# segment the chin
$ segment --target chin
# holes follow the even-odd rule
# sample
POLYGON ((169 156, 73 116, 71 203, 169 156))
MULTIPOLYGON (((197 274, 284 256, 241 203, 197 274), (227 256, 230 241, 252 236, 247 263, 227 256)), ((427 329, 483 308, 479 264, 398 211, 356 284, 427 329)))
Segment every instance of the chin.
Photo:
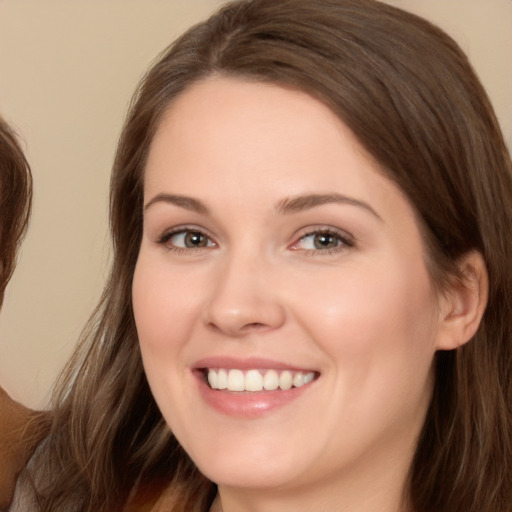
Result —
POLYGON ((233 488, 259 490, 275 488, 282 488, 295 481, 297 475, 293 472, 286 468, 273 466, 265 467, 265 464, 260 465, 256 465, 252 463, 244 463, 234 464, 230 461, 223 465, 214 465, 203 468, 199 467, 200 470, 206 477, 220 486, 233 488))
POLYGON ((216 450, 210 457, 205 454, 197 458, 192 457, 202 474, 212 481, 221 486, 250 489, 268 489, 274 487, 285 487, 291 483, 301 479, 301 467, 308 467, 305 461, 300 461, 295 457, 291 461, 289 454, 297 454, 295 450, 288 453, 288 458, 284 453, 280 453, 275 450, 265 450, 260 447, 257 453, 239 450, 216 450))

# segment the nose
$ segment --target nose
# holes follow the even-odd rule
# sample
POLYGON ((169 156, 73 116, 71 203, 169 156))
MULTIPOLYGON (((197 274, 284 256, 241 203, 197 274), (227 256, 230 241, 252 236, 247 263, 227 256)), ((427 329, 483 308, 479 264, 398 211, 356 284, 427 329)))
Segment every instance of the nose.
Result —
POLYGON ((261 258, 243 256, 239 257, 233 256, 226 261, 222 262, 221 269, 217 268, 212 285, 212 292, 204 310, 203 320, 207 327, 231 337, 241 337, 251 333, 269 331, 281 327, 285 321, 285 308, 279 297, 279 289, 275 277, 276 269, 269 263, 264 263, 261 258))

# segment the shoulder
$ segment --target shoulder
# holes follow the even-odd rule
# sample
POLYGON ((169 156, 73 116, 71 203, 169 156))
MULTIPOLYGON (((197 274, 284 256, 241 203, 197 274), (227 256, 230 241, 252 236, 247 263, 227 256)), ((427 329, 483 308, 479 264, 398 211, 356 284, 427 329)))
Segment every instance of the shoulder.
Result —
POLYGON ((50 423, 50 413, 34 411, 16 402, 0 387, 0 510, 4 510, 8 506, 12 499, 18 476, 27 464, 35 449, 46 434, 50 423))

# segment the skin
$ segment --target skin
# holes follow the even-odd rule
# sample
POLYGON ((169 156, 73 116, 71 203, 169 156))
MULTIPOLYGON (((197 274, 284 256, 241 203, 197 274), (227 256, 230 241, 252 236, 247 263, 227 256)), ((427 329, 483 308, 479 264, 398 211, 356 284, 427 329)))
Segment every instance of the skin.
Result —
POLYGON ((424 248, 413 209, 399 189, 385 178, 345 125, 328 108, 305 93, 268 84, 248 82, 232 78, 211 77, 187 90, 169 106, 152 143, 145 175, 144 231, 133 283, 134 312, 146 374, 157 403, 175 435, 202 472, 219 485, 218 505, 225 511, 400 511, 407 472, 432 393, 432 360, 437 349, 455 347, 470 338, 483 308, 478 289, 485 273, 478 269, 478 257, 467 260, 476 277, 475 293, 456 291, 437 297, 425 265, 424 248), (212 408, 202 397, 193 367, 201 358, 228 356, 241 360, 260 356, 295 367, 313 370, 319 375, 295 400, 252 418, 234 417, 212 408), (186 247, 182 231, 203 232, 202 247, 186 247), (289 200, 311 194, 323 197, 321 205, 313 202, 289 200), (330 236, 330 246, 315 245, 315 232, 330 236), (193 201, 165 200, 162 193, 199 200, 203 209, 193 201))

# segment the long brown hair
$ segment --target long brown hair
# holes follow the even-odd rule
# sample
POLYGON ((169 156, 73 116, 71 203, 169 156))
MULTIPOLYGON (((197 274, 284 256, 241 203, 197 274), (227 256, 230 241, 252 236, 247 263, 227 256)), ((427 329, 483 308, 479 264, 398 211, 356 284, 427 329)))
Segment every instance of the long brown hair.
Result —
POLYGON ((31 211, 32 189, 32 179, 30 167, 21 148, 14 132, 4 120, 0 117, 0 306, 2 305, 5 288, 14 270, 18 249, 26 231, 31 211))
POLYGON ((435 387, 429 411, 411 468, 407 492, 410 508, 416 512, 506 512, 512 505, 512 191, 511 162, 489 100, 464 54, 450 37, 423 19, 373 0, 255 0, 230 3, 205 22, 195 26, 165 51, 143 79, 135 95, 118 146, 111 182, 110 218, 113 241, 113 267, 102 299, 62 380, 54 405, 54 426, 37 459, 33 475, 41 511, 114 511, 127 501, 132 490, 171 485, 178 498, 174 511, 205 510, 215 491, 214 485, 203 478, 166 426, 150 392, 143 371, 132 310, 131 284, 141 238, 144 167, 153 136, 168 105, 189 85, 215 73, 295 87, 325 102, 341 119, 409 199, 416 212, 428 251, 427 262, 434 283, 441 289, 457 274, 457 260, 470 250, 480 251, 486 262, 490 283, 488 306, 478 332, 468 344, 458 350, 437 353, 435 387))

